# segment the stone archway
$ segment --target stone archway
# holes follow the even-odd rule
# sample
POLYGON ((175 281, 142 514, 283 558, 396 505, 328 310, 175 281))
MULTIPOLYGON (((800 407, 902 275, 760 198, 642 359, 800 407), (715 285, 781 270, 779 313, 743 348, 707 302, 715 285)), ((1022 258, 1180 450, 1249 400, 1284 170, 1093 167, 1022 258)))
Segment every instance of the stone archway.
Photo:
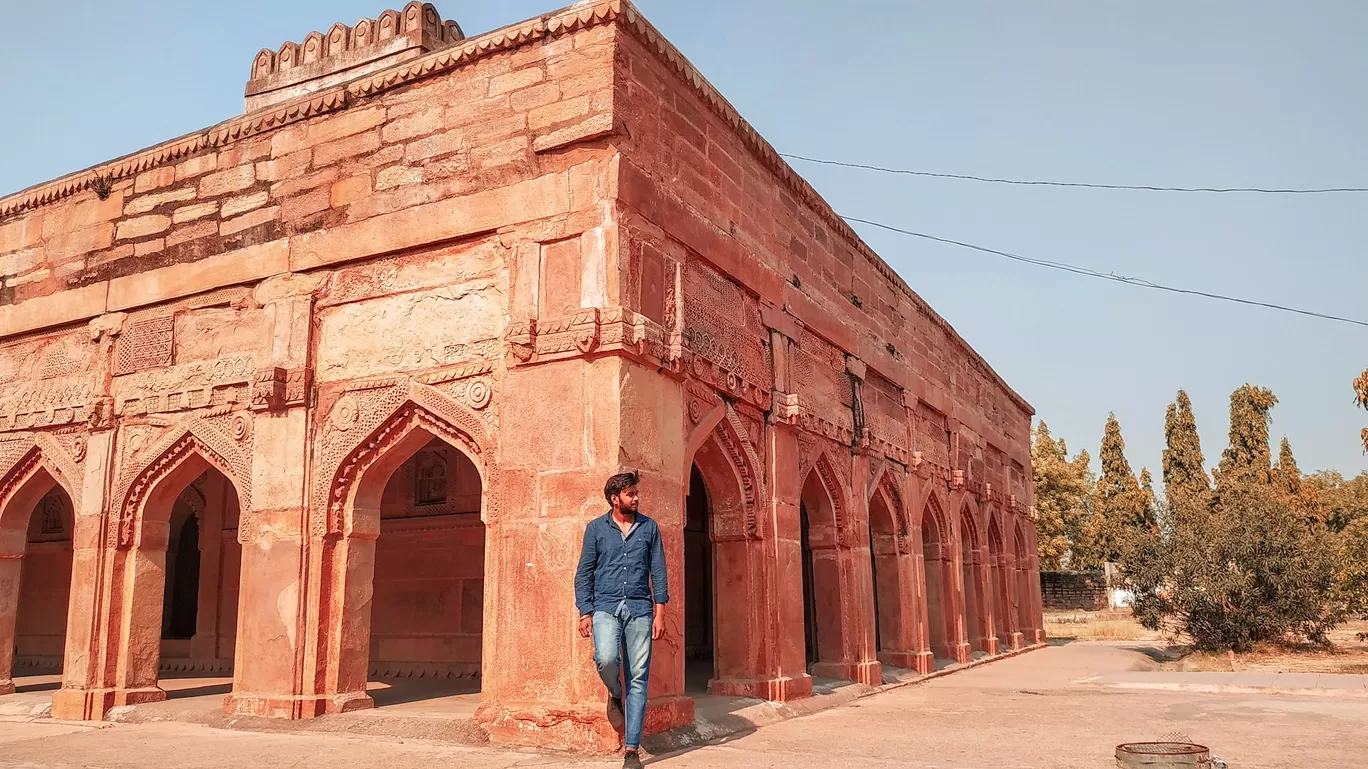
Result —
MULTIPOLYGON (((763 544, 756 529, 756 509, 762 492, 758 464, 749 443, 743 438, 734 414, 728 411, 697 448, 690 463, 690 481, 686 507, 684 592, 685 608, 685 646, 697 659, 699 669, 711 663, 706 689, 712 694, 763 697, 772 695, 769 671, 777 665, 777 652, 759 641, 765 637, 763 544)), ((687 681, 697 690, 704 671, 687 681)))
POLYGON ((990 514, 987 543, 987 569, 990 580, 992 630, 997 642, 997 652, 1011 644, 1013 633, 1013 616, 1011 605, 1013 593, 1010 557, 1004 547, 1001 525, 1000 512, 995 510, 990 514))
POLYGON ((905 609, 909 602, 903 579, 904 567, 902 555, 906 552, 906 534, 901 507, 885 481, 880 481, 869 501, 870 556, 874 604, 875 648, 881 659, 901 667, 907 667, 907 661, 891 659, 890 654, 907 654, 911 647, 907 640, 905 609))
POLYGON ((955 552, 949 524, 935 495, 930 494, 922 513, 921 532, 929 648, 935 658, 949 661, 958 659, 959 640, 961 636, 954 598, 954 586, 957 580, 955 552))
POLYGON ((250 487, 245 479, 248 459, 234 441, 205 422, 196 421, 166 437, 149 452, 153 459, 120 482, 118 526, 110 530, 113 592, 107 639, 119 664, 113 669, 112 706, 161 701, 168 696, 160 681, 161 669, 227 672, 231 668, 240 580, 240 552, 235 543, 240 510, 250 510, 250 487), (174 629, 165 623, 168 608, 176 612, 174 629), (195 569, 177 577, 177 569, 195 569), (186 526, 193 526, 194 537, 188 536, 186 526), (199 504, 212 496, 214 504, 199 504), (198 550, 194 557, 182 548, 198 550), (224 549, 224 539, 233 543, 224 549))
POLYGON ((1035 644, 1035 618, 1032 609, 1034 597, 1033 592, 1038 580, 1033 578, 1027 540, 1022 522, 1018 519, 1014 534, 1015 572, 1015 587, 1018 630, 1023 644, 1035 644))
MULTIPOLYGON (((367 686, 375 661, 426 673, 429 667, 443 675, 477 675, 492 639, 482 633, 484 594, 484 525, 490 517, 490 484, 497 471, 491 464, 488 440, 478 418, 434 389, 415 384, 404 401, 368 433, 354 437, 352 447, 339 457, 326 496, 327 508, 318 530, 321 562, 319 612, 316 624, 317 678, 312 683, 324 712, 342 712, 375 706, 367 686), (385 525, 386 493, 397 470, 412 465, 417 483, 416 454, 435 450, 448 453, 448 477, 464 468, 475 471, 479 501, 476 519, 462 522, 461 547, 479 549, 479 576, 444 574, 448 581, 460 581, 461 616, 454 636, 461 636, 462 658, 431 659, 433 651, 412 651, 422 644, 400 641, 375 655, 371 642, 378 557, 386 555, 377 549, 377 542, 388 528, 392 537, 411 524, 404 521, 385 525), (392 655, 430 657, 424 660, 380 660, 392 655), (478 547, 469 540, 478 525, 478 547)), ((424 473, 423 484, 435 482, 436 474, 424 473)), ((461 511, 453 515, 468 516, 470 511, 461 511)))
POLYGON ((971 656, 994 653, 991 620, 991 598, 986 593, 985 555, 983 541, 973 510, 967 502, 961 509, 960 522, 960 580, 962 588, 965 635, 971 656))
POLYGON ((843 491, 836 487, 827 457, 821 456, 804 479, 800 499, 800 539, 803 563, 805 649, 811 675, 839 678, 846 676, 845 609, 841 598, 842 564, 843 554, 847 547, 844 529, 843 491))
POLYGON ((22 661, 45 667, 62 667, 71 580, 74 506, 68 479, 45 455, 41 447, 31 447, 0 481, 0 695, 15 692, 13 673, 16 652, 22 661))

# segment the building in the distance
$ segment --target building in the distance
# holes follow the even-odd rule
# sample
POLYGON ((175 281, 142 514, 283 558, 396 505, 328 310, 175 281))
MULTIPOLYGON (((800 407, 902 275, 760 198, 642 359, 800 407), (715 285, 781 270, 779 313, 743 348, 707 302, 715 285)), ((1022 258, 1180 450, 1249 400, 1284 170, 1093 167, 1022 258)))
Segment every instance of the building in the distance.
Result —
POLYGON ((697 691, 789 700, 810 694, 813 675, 877 683, 888 666, 923 671, 1042 642, 1028 433, 1032 408, 880 259, 626 0, 586 2, 474 38, 419 3, 260 53, 252 63, 244 116, 0 200, 0 687, 12 687, 12 663, 64 667, 53 715, 95 720, 117 705, 160 700, 159 668, 233 671, 228 712, 298 718, 370 706, 369 675, 466 676, 480 685, 478 720, 496 740, 594 750, 612 740, 587 640, 577 636, 571 579, 585 521, 604 512, 603 481, 626 467, 642 472, 644 509, 663 523, 675 599, 653 662, 650 730, 690 723, 697 691))

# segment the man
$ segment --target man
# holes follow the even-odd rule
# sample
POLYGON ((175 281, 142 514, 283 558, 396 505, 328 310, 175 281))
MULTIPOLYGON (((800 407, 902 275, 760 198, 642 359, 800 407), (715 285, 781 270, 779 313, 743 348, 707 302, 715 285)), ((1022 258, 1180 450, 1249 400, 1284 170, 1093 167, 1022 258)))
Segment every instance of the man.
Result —
POLYGON ((664 606, 668 601, 666 566, 660 532, 656 522, 639 512, 638 475, 631 472, 614 475, 605 484, 604 495, 611 508, 608 513, 591 521, 586 528, 575 580, 580 636, 593 638, 596 668, 609 693, 607 716, 614 728, 624 732, 625 757, 623 769, 641 769, 639 750, 647 701, 648 679, 652 642, 664 635, 664 606), (624 701, 621 660, 625 649, 626 696, 624 701))

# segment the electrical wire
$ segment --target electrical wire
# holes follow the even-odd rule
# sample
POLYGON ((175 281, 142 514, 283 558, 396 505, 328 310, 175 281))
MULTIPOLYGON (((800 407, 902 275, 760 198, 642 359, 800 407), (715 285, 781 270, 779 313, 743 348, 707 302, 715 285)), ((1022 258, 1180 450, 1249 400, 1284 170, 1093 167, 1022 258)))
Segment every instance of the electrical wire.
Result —
POLYGON ((1368 193, 1368 187, 1301 188, 1219 187, 1191 187, 1136 185, 1009 179, 891 168, 840 161, 814 158, 788 153, 779 153, 781 157, 811 163, 875 171, 884 173, 936 178, 964 180, 997 184, 1116 190, 1129 190, 1190 193, 1237 193, 1292 194, 1368 193))
POLYGON ((1033 258, 952 239, 944 238, 855 217, 843 216, 847 222, 863 224, 909 236, 998 256, 1025 263, 1068 272, 1080 275, 1123 283, 1140 287, 1259 307, 1332 321, 1368 327, 1368 322, 1360 320, 1221 294, 1160 284, 1145 279, 1102 272, 1061 262, 1033 258))

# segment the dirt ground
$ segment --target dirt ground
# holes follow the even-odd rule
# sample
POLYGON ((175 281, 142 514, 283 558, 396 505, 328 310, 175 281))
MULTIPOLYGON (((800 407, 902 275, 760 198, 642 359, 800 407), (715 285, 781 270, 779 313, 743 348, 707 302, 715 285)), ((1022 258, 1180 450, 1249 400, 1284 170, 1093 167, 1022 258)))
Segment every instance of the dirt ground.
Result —
MULTIPOLYGON (((1094 769, 1113 765, 1113 748, 1120 742, 1182 737, 1208 745, 1213 753, 1239 769, 1358 765, 1368 752, 1368 697, 1336 698, 1088 688, 1075 682, 1109 672, 1159 669, 1155 643, 1060 643, 1045 649, 858 701, 853 704, 739 735, 727 741, 651 760, 663 769, 743 766, 756 769, 847 767, 938 769, 1094 769)), ((490 769, 547 766, 612 766, 616 762, 421 741, 311 733, 258 734, 174 723, 120 724, 98 728, 53 723, 0 723, 0 767, 47 769, 71 767, 199 769, 250 766, 333 769, 338 766, 383 766, 387 769, 429 769, 438 765, 490 769)))
POLYGON ((1045 627, 1049 638, 1058 640, 1099 641, 1152 641, 1164 646, 1167 659, 1163 667, 1168 670, 1187 672, 1263 672, 1368 674, 1368 641, 1360 640, 1359 634, 1368 634, 1368 622, 1358 621, 1344 624, 1329 634, 1330 648, 1307 645, 1291 647, 1279 645, 1263 645, 1249 652, 1233 655, 1190 652, 1180 637, 1146 630, 1130 614, 1129 609, 1096 612, 1068 611, 1050 611, 1045 613, 1045 627))

